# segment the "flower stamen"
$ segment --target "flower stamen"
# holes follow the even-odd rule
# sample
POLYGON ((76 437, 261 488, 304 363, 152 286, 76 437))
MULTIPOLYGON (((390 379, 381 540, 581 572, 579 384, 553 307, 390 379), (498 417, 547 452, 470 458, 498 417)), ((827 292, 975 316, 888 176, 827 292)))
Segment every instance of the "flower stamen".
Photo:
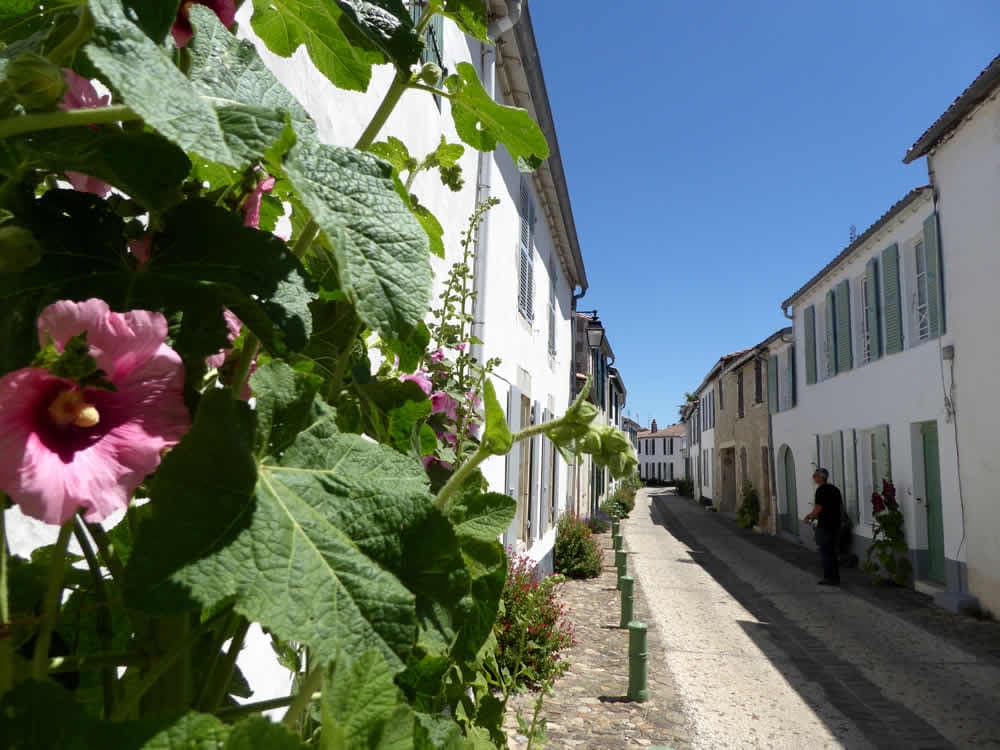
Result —
POLYGON ((82 393, 75 389, 61 392, 48 407, 48 412, 53 421, 60 426, 74 425, 83 428, 90 428, 96 426, 100 420, 99 412, 94 405, 86 402, 82 393))

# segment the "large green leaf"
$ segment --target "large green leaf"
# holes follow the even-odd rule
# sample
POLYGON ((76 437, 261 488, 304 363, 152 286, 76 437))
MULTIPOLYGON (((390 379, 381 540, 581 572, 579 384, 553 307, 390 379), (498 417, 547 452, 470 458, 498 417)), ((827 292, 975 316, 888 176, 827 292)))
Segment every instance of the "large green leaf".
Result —
POLYGON ((118 188, 143 205, 155 209, 163 209, 181 199, 180 186, 190 170, 190 161, 180 148, 157 134, 145 132, 126 132, 114 127, 99 128, 66 128, 55 131, 42 131, 8 140, 7 145, 13 152, 9 155, 19 166, 55 172, 72 171, 83 173, 103 180, 118 188))
POLYGON ((498 400, 491 380, 486 379, 483 393, 485 416, 485 427, 482 442, 482 447, 494 455, 505 455, 510 451, 513 444, 513 438, 506 420, 503 409, 498 400))
POLYGON ((467 34, 481 41, 488 42, 487 31, 487 21, 484 3, 477 0, 443 0, 443 9, 444 15, 450 18, 467 34))
POLYGON ((470 63, 458 63, 457 72, 445 80, 445 87, 451 92, 452 114, 458 135, 466 143, 480 151, 492 151, 501 142, 522 171, 530 171, 538 167, 549 155, 549 148, 544 135, 538 125, 525 110, 500 104, 494 101, 483 88, 475 69, 470 63))
MULTIPOLYGON (((283 638, 308 644, 321 661, 333 660, 340 651, 356 655, 375 647, 397 671, 416 643, 417 615, 414 596, 392 572, 415 566, 409 576, 422 581, 420 556, 411 553, 410 545, 418 530, 432 529, 433 500, 426 492, 426 477, 419 463, 361 437, 337 432, 332 411, 317 401, 312 422, 280 455, 257 461, 255 487, 247 488, 254 475, 251 448, 254 439, 239 405, 223 392, 210 392, 203 399, 190 434, 165 458, 152 489, 152 501, 164 510, 142 527, 131 559, 141 573, 140 559, 171 568, 136 576, 130 590, 139 605, 180 584, 205 606, 233 597, 236 610, 283 638)), ((270 393, 261 387, 256 393, 259 408, 284 415, 299 398, 298 392, 270 393)), ((431 549, 455 543, 425 534, 420 541, 431 549)))
POLYGON ((340 284, 364 323, 390 340, 399 340, 413 335, 428 307, 431 289, 431 278, 427 236, 397 192, 390 165, 360 151, 333 146, 299 142, 289 153, 285 166, 289 178, 301 197, 303 203, 326 234, 333 248, 340 284))
POLYGON ((386 61, 383 52, 369 42, 349 19, 339 4, 330 0, 253 0, 254 10, 251 22, 254 31, 274 54, 289 58, 300 46, 305 46, 314 65, 332 82, 340 88, 359 91, 367 90, 371 77, 372 66, 386 61))
POLYGON ((163 41, 166 35, 170 30, 177 16, 180 0, 157 0, 153 3, 148 0, 122 0, 128 8, 130 13, 134 13, 141 28, 155 41, 159 43, 163 41))
MULTIPOLYGON (((6 308, 24 310, 24 320, 33 321, 41 307, 57 299, 104 298, 113 309, 164 309, 168 315, 190 313, 192 319, 208 314, 221 321, 223 304, 231 308, 271 349, 303 348, 312 328, 308 306, 311 296, 304 271, 282 242, 270 234, 242 226, 240 218, 206 200, 187 200, 165 214, 163 229, 156 237, 151 261, 140 269, 126 251, 123 224, 106 202, 86 193, 54 189, 32 204, 31 214, 21 217, 46 250, 40 263, 19 274, 0 274, 0 300, 6 308)), ((206 350, 181 353, 202 356, 214 353, 225 341, 206 336, 192 337, 206 350)))
POLYGON ((414 717, 411 709, 402 699, 402 694, 394 683, 394 673, 380 652, 373 650, 363 653, 352 661, 341 656, 324 675, 322 702, 323 743, 326 748, 367 748, 371 750, 410 750, 413 746, 414 717))
POLYGON ((211 160, 234 166, 241 166, 241 160, 231 152, 215 111, 171 60, 165 48, 159 46, 128 18, 120 0, 88 0, 96 26, 92 40, 85 48, 88 57, 107 78, 123 101, 163 135, 187 151, 193 151, 211 160))
POLYGON ((188 11, 195 33, 191 43, 192 60, 189 76, 196 89, 211 101, 215 107, 232 151, 248 160, 270 151, 271 158, 278 158, 293 140, 285 131, 289 118, 298 136, 315 135, 315 124, 301 105, 275 77, 265 65, 250 42, 238 39, 222 25, 215 13, 203 6, 193 4, 188 11))
POLYGON ((337 4, 342 8, 346 16, 370 43, 381 51, 387 61, 393 62, 398 68, 407 69, 419 61, 422 45, 415 32, 411 14, 401 0, 336 0, 337 4))

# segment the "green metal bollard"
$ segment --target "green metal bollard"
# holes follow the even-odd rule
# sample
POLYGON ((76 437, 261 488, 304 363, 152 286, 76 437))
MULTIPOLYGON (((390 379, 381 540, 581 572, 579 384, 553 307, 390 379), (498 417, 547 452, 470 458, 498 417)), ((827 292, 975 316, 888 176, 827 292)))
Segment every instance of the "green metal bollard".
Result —
POLYGON ((617 579, 618 579, 616 587, 620 590, 621 586, 621 578, 627 574, 627 552, 623 550, 617 550, 615 553, 615 563, 617 570, 617 579))
POLYGON ((620 534, 616 534, 612 536, 613 545, 613 549, 616 551, 623 549, 623 539, 620 534))
POLYGON ((612 533, 613 537, 616 536, 620 536, 620 520, 614 519, 612 522, 612 533))
POLYGON ((627 628, 633 617, 634 603, 634 578, 626 575, 621 577, 619 586, 621 594, 621 607, 620 628, 627 628))
POLYGON ((633 701, 644 702, 648 700, 647 677, 647 627, 645 623, 639 622, 630 622, 628 626, 629 630, 629 663, 628 698, 633 701))

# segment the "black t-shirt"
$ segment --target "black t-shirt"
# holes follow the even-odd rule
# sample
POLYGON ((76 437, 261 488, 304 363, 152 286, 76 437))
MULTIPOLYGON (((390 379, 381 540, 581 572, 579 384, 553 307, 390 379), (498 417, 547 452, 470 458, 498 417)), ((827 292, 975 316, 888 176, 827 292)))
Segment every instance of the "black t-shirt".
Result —
POLYGON ((841 524, 842 504, 842 497, 838 487, 828 483, 819 486, 816 491, 815 498, 815 503, 823 508, 818 518, 818 526, 823 529, 838 530, 841 524))

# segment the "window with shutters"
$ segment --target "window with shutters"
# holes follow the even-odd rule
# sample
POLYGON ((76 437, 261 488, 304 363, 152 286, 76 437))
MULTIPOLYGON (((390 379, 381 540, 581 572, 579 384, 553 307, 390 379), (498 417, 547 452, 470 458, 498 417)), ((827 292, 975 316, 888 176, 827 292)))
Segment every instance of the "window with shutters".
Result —
POLYGON ((518 293, 518 310, 527 321, 534 321, 534 237, 535 207, 530 191, 528 178, 522 176, 521 180, 520 201, 520 222, 518 274, 519 278, 518 293))
POLYGON ((837 374, 837 322, 836 299, 834 291, 829 289, 826 296, 826 304, 824 314, 825 331, 824 342, 825 378, 831 378, 837 374))
POLYGON ((816 328, 816 314, 815 307, 811 305, 804 310, 803 319, 806 373, 806 383, 811 385, 816 383, 818 370, 817 363, 816 328))
POLYGON ((720 376, 719 387, 718 385, 719 401, 719 409, 720 411, 724 410, 724 392, 723 390, 724 376, 720 376))
MULTIPOLYGON (((443 16, 439 13, 433 16, 424 33, 424 45, 420 58, 422 64, 435 63, 442 69, 442 79, 448 74, 444 64, 444 47, 443 16)), ((427 0, 413 0, 410 4, 410 11, 414 24, 418 22, 428 4, 427 0)), ((434 99, 439 112, 441 108, 441 98, 435 94, 434 99)))
POLYGON ((738 418, 742 418, 745 416, 744 401, 744 379, 743 370, 741 369, 737 374, 737 396, 738 418))
POLYGON ((927 261, 925 245, 923 241, 917 241, 914 248, 915 270, 916 277, 915 282, 915 308, 917 337, 921 342, 930 338, 930 326, 929 303, 927 261))
POLYGON ((758 359, 754 361, 754 379, 755 377, 754 403, 761 403, 763 399, 763 364, 762 360, 758 359))

